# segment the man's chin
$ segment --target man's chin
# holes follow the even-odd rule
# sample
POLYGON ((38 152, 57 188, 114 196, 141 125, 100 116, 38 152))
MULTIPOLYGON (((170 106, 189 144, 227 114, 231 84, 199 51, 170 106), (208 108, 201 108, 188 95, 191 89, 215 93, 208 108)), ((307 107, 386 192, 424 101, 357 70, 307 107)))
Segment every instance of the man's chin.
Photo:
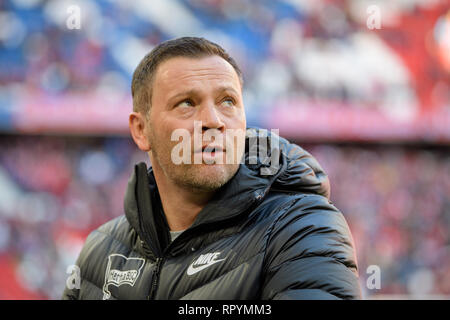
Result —
POLYGON ((237 172, 238 166, 234 165, 214 164, 199 164, 192 167, 189 174, 185 176, 184 183, 188 185, 192 188, 197 189, 201 191, 214 191, 218 189, 227 183, 234 175, 237 172))

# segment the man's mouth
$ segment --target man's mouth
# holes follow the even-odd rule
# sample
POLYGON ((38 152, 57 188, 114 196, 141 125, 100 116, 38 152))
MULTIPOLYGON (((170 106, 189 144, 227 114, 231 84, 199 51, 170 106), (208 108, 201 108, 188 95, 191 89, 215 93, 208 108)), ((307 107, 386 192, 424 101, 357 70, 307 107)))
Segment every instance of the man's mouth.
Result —
POLYGON ((225 150, 222 146, 218 145, 204 145, 201 149, 197 151, 197 153, 201 153, 203 161, 205 161, 208 163, 223 163, 223 158, 225 151, 225 150))
POLYGON ((207 147, 203 147, 202 150, 203 153, 210 153, 212 154, 224 152, 223 148, 220 146, 205 146, 207 147))
POLYGON ((222 146, 218 145, 203 145, 201 149, 197 150, 196 153, 199 152, 211 154, 220 153, 225 152, 225 150, 222 146))

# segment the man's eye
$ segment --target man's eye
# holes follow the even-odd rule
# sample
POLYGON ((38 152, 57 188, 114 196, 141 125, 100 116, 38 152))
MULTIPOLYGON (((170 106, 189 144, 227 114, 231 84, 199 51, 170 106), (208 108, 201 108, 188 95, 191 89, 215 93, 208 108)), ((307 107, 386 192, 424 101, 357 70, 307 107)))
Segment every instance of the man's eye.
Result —
POLYGON ((231 107, 235 105, 235 103, 233 99, 231 98, 227 98, 222 101, 222 105, 226 107, 231 107))
POLYGON ((188 99, 184 100, 177 104, 177 107, 190 107, 194 105, 192 101, 188 99))

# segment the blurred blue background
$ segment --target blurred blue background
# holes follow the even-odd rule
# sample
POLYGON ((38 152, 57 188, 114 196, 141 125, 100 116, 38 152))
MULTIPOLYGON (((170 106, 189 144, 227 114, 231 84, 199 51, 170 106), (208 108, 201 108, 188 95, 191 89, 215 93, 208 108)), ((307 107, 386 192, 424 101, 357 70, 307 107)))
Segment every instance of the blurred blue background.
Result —
POLYGON ((122 200, 127 180, 135 163, 148 160, 146 155, 137 150, 129 136, 127 117, 132 108, 130 89, 132 73, 142 57, 161 41, 181 36, 202 36, 223 46, 237 61, 244 73, 244 99, 249 125, 281 130, 280 134, 304 147, 316 157, 329 175, 331 182, 331 199, 347 218, 356 243, 361 285, 364 298, 446 298, 450 297, 450 21, 450 0, 373 1, 357 0, 282 0, 278 1, 212 0, 93 1, 37 0, 0 0, 0 299, 59 299, 65 284, 67 267, 73 264, 88 233, 111 218, 122 214, 122 200), (372 289, 366 285, 369 265, 378 265, 381 271, 381 289, 372 289), (80 13, 79 28, 73 28, 76 11, 80 13), (381 28, 371 28, 377 16, 381 28))

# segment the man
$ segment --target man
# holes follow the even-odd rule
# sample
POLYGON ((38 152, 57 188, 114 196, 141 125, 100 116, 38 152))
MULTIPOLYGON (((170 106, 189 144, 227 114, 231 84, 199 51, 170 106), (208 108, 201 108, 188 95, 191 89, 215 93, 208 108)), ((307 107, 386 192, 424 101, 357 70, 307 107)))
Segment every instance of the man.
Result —
POLYGON ((247 129, 242 94, 242 74, 236 63, 220 46, 202 38, 185 37, 165 42, 153 49, 141 62, 135 71, 132 82, 133 110, 129 118, 130 132, 139 149, 148 153, 152 166, 148 170, 144 163, 137 164, 129 181, 124 201, 125 215, 112 220, 90 234, 77 261, 81 274, 80 288, 65 289, 63 299, 351 299, 360 298, 356 260, 352 238, 344 217, 329 200, 329 185, 327 177, 315 159, 301 148, 273 134, 261 134, 263 130, 247 129))

